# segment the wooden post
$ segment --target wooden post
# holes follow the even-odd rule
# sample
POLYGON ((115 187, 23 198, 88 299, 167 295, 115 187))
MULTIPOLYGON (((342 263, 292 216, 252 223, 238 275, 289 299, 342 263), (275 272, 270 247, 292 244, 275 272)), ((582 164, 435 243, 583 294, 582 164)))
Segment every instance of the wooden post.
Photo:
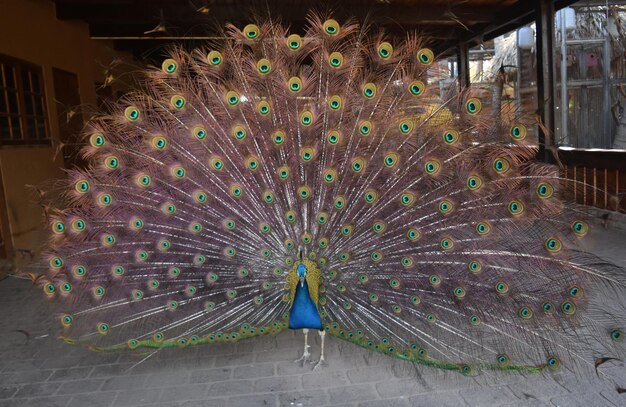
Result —
POLYGON ((461 90, 470 87, 470 78, 469 55, 469 47, 467 43, 459 43, 458 47, 457 60, 458 71, 459 85, 461 90))
POLYGON ((555 13, 554 5, 552 0, 536 0, 536 17, 537 37, 536 41, 537 49, 537 80, 538 102, 538 114, 544 127, 540 127, 538 136, 539 144, 539 150, 537 154, 537 160, 545 162, 555 162, 554 158, 549 150, 554 146, 555 114, 555 86, 554 39, 555 13))

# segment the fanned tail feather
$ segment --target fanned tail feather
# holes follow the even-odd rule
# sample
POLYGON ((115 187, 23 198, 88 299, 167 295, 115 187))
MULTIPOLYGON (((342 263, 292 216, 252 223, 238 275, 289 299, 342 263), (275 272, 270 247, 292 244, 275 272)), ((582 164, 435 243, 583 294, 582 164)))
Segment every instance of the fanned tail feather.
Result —
POLYGON ((577 241, 586 235, 590 224, 583 211, 568 202, 557 167, 532 161, 537 149, 530 134, 532 123, 512 114, 486 114, 480 100, 469 90, 441 99, 435 57, 421 37, 411 33, 401 42, 371 28, 311 14, 306 35, 291 34, 281 24, 260 20, 243 28, 225 27, 229 40, 190 52, 174 47, 161 66, 150 70, 143 90, 121 99, 110 114, 92 119, 85 130, 87 144, 82 151, 90 167, 71 171, 64 185, 64 208, 51 217, 52 235, 46 260, 48 271, 36 281, 61 310, 59 317, 65 341, 98 350, 160 348, 239 340, 286 329, 290 304, 289 274, 301 255, 316 263, 321 273, 318 307, 328 333, 372 350, 419 363, 469 374, 477 370, 541 371, 561 366, 594 366, 590 353, 623 357, 624 279, 620 270, 576 249, 577 241))

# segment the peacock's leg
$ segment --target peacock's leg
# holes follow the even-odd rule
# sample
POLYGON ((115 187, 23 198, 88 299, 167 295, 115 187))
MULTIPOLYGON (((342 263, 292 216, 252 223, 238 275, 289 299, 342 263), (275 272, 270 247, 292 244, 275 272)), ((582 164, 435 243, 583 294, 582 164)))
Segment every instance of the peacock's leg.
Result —
POLYGON ((324 341, 326 332, 323 330, 319 330, 319 334, 321 338, 321 355, 319 360, 317 364, 315 365, 314 370, 315 370, 321 366, 326 363, 324 357, 324 341))
POLYGON ((303 367, 306 362, 310 361, 310 357, 311 355, 307 348, 311 347, 308 344, 308 335, 309 329, 304 328, 303 330, 304 336, 304 352, 302 357, 294 361, 295 363, 302 362, 303 367))

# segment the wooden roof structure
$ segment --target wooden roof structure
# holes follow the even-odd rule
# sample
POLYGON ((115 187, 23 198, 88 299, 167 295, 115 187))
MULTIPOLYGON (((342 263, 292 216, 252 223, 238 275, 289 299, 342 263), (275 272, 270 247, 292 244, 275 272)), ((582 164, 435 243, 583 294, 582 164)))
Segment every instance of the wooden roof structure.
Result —
MULTIPOLYGON (((89 24, 91 37, 113 39, 116 49, 141 53, 171 41, 192 41, 219 35, 219 29, 226 21, 240 26, 247 24, 253 14, 278 18, 289 25, 294 32, 300 32, 307 23, 306 18, 310 10, 331 11, 337 20, 353 17, 381 27, 393 34, 401 34, 408 30, 418 30, 432 38, 438 52, 449 51, 460 43, 487 40, 534 20, 539 0, 343 0, 339 1, 299 0, 55 0, 57 18, 61 20, 82 20, 89 24)), ((556 0, 554 6, 558 8, 568 5, 573 0, 556 0)))

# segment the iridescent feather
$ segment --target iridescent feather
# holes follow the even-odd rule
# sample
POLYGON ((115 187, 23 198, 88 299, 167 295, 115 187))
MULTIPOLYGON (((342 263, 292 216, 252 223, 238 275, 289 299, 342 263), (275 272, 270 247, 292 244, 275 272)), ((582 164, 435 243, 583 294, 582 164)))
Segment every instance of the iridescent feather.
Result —
POLYGON ((229 40, 190 52, 173 48, 161 66, 150 70, 144 89, 119 101, 112 113, 95 118, 87 125, 84 155, 91 164, 86 170, 71 170, 66 182, 63 208, 54 216, 45 276, 37 281, 62 312, 58 317, 64 340, 96 350, 159 348, 234 341, 285 330, 298 279, 294 275, 301 253, 320 275, 306 281, 328 334, 388 355, 467 374, 483 369, 537 371, 565 366, 594 366, 591 350, 604 349, 604 356, 623 357, 624 301, 624 279, 616 268, 575 249, 590 227, 585 215, 566 199, 558 168, 533 161, 536 145, 529 135, 530 122, 497 120, 481 111, 481 102, 468 91, 441 100, 434 57, 421 37, 393 38, 350 21, 342 23, 313 14, 306 35, 295 35, 279 24, 259 22, 240 29, 229 25, 224 31, 229 40))

